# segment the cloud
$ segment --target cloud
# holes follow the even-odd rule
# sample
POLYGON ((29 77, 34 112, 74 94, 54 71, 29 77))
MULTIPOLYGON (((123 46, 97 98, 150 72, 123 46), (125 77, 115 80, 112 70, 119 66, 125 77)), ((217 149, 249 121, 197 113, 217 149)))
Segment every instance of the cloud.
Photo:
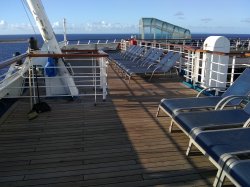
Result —
POLYGON ((103 21, 93 22, 88 22, 84 24, 82 24, 82 28, 83 32, 94 33, 133 33, 138 32, 138 25, 128 24, 117 23, 113 23, 105 21, 101 20, 103 21))
POLYGON ((56 22, 55 22, 52 24, 52 28, 55 29, 62 29, 63 27, 62 23, 58 21, 56 22))
POLYGON ((31 30, 32 28, 31 24, 25 23, 18 23, 16 24, 11 24, 9 25, 10 29, 15 30, 31 30))
POLYGON ((246 18, 242 20, 241 21, 241 22, 248 23, 249 25, 250 21, 250 18, 246 18))
POLYGON ((203 21, 201 22, 207 23, 213 20, 210 18, 204 18, 200 20, 203 21))
POLYGON ((173 15, 179 17, 181 16, 184 16, 184 13, 180 11, 176 13, 173 15))
MULTIPOLYGON (((91 22, 91 21, 84 23, 74 23, 66 22, 66 29, 67 33, 120 33, 138 33, 139 27, 137 24, 125 24, 117 22, 109 22, 105 20, 100 20, 102 21, 97 21, 91 22)), ((25 34, 29 34, 34 32, 32 27, 30 24, 26 23, 15 23, 7 24, 7 22, 3 20, 0 20, 0 34, 7 34, 6 32, 10 33, 25 34)), ((53 30, 57 33, 63 33, 63 21, 54 21, 52 24, 53 30)), ((38 29, 36 25, 34 25, 37 34, 38 33, 39 33, 38 29)))
POLYGON ((177 12, 173 15, 176 17, 178 18, 176 19, 184 20, 185 18, 184 17, 184 13, 180 11, 178 12, 177 12))
POLYGON ((2 29, 6 29, 8 26, 7 22, 3 20, 0 20, 0 28, 2 29))

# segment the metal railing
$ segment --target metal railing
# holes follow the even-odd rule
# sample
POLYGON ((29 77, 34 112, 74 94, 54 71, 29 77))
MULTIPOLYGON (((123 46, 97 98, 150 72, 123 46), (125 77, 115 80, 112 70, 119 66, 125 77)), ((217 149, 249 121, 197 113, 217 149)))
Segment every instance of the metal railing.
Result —
POLYGON ((104 52, 89 50, 79 50, 69 51, 69 50, 62 54, 53 54, 37 52, 21 55, 18 57, 13 58, 1 64, 1 68, 8 66, 18 67, 14 70, 10 70, 6 72, 0 83, 0 98, 32 98, 34 103, 38 90, 40 97, 57 97, 72 96, 67 92, 53 93, 54 90, 67 90, 72 87, 76 87, 80 93, 76 96, 93 96, 96 104, 97 97, 101 97, 104 101, 106 99, 107 91, 107 62, 106 58, 107 56, 104 52), (57 58, 62 61, 65 66, 45 67, 48 57, 53 58, 57 58), (57 84, 50 84, 53 82, 59 82, 70 78, 74 80, 75 85, 57 84), (53 70, 58 73, 54 76, 46 75, 46 70, 49 71, 53 70), (19 60, 23 60, 22 64, 18 66, 15 65, 19 60), (67 75, 60 74, 60 72, 64 71, 68 71, 67 75), (22 94, 22 90, 30 90, 28 91, 22 94), (37 90, 37 84, 39 88, 37 90))
MULTIPOLYGON (((221 85, 226 86, 231 85, 241 72, 243 72, 238 69, 243 69, 250 66, 250 53, 247 51, 240 52, 234 51, 230 53, 223 53, 214 51, 202 50, 199 48, 191 46, 178 44, 174 44, 158 43, 154 41, 148 41, 138 40, 137 43, 138 45, 146 47, 154 47, 162 49, 166 52, 171 51, 177 52, 181 54, 180 60, 175 66, 183 76, 185 79, 185 81, 193 85, 198 85, 204 88, 211 86, 213 83, 213 86, 219 86, 221 85), (226 66, 222 61, 225 57, 229 58, 229 62, 226 66), (224 74, 217 70, 219 70, 224 67, 228 69, 224 74), (227 77, 224 81, 221 81, 221 76, 227 77)), ((121 45, 121 49, 124 50, 128 48, 131 42, 124 40, 121 45)))

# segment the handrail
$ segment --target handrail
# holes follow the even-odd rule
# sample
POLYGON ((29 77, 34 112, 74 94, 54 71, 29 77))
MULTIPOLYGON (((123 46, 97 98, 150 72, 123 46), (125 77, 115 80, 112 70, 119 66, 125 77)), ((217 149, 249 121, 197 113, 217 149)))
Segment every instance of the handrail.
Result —
POLYGON ((67 54, 65 53, 60 54, 50 53, 29 53, 28 56, 31 57, 50 57, 55 58, 70 57, 96 57, 94 58, 103 57, 108 57, 108 54, 104 53, 90 54, 92 53, 70 53, 72 54, 68 53, 67 54))
POLYGON ((16 62, 23 59, 24 58, 28 56, 28 53, 24 53, 15 57, 13 57, 4 61, 1 63, 0 64, 0 69, 8 66, 14 63, 15 62, 16 62))
MULTIPOLYGON (((250 57, 250 51, 240 52, 236 51, 236 52, 223 53, 223 52, 216 51, 204 50, 197 47, 185 45, 179 44, 162 43, 158 43, 154 41, 150 42, 152 41, 141 40, 140 42, 148 43, 159 44, 162 46, 176 47, 180 47, 184 49, 185 50, 187 50, 195 52, 201 52, 215 54, 225 56, 235 56, 246 57, 250 57)), ((174 38, 173 40, 175 40, 174 38)))

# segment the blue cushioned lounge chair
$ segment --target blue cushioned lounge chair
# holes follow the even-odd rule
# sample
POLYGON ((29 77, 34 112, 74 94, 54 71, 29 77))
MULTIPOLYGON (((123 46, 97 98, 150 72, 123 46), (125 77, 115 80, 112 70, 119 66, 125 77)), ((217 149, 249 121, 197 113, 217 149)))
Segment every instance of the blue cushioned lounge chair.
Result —
POLYGON ((249 159, 250 153, 248 152, 243 152, 238 154, 234 156, 237 157, 233 160, 235 161, 227 161, 222 169, 223 170, 217 173, 217 174, 214 186, 218 187, 223 185, 225 178, 226 177, 230 179, 235 186, 250 187, 250 157, 249 159), (241 160, 238 158, 242 155, 246 155, 247 153, 248 158, 241 160))
MULTIPOLYGON (((219 106, 225 101, 231 97, 236 96, 241 96, 248 95, 250 92, 250 68, 246 68, 244 71, 234 82, 221 96, 199 97, 186 98, 164 99, 162 99, 158 107, 158 110, 156 116, 158 116, 160 111, 162 111, 171 117, 176 115, 181 112, 199 109, 205 109, 203 108, 212 109, 219 106)), ((238 106, 241 101, 239 98, 238 100, 234 100, 228 103, 228 105, 233 106, 238 106)))
POLYGON ((180 58, 180 54, 178 53, 173 54, 173 52, 169 52, 161 59, 159 63, 156 63, 152 61, 151 63, 148 63, 146 67, 141 67, 125 69, 126 76, 130 78, 135 75, 150 75, 149 81, 150 80, 151 80, 154 75, 157 74, 164 74, 170 70, 179 59, 180 58))
MULTIPOLYGON (((180 113, 173 117, 172 120, 169 130, 171 132, 173 124, 176 124, 186 135, 191 136, 196 133, 203 130, 208 129, 228 128, 241 127, 244 122, 250 117, 250 102, 248 102, 248 104, 242 109, 216 110, 204 111, 188 112, 180 113)), ((245 96, 240 98, 245 98, 249 100, 250 96, 245 96)))
MULTIPOLYGON (((193 141, 193 143, 203 154, 207 156, 212 163, 218 168, 217 176, 214 183, 214 186, 221 186, 223 179, 221 181, 221 176, 224 170, 227 169, 227 165, 234 163, 232 159, 236 156, 242 155, 244 153, 250 153, 250 130, 249 125, 250 119, 248 119, 242 128, 226 129, 214 130, 202 131, 196 134, 190 141, 193 141)), ((250 174, 243 173, 250 170, 240 165, 234 169, 230 172, 234 178, 233 182, 235 182, 239 186, 249 186, 250 182, 250 174)))

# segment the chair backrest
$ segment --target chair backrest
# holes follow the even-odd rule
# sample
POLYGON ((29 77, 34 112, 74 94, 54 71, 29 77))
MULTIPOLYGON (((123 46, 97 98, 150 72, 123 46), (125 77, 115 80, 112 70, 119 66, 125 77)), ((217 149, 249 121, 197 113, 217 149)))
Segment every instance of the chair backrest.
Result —
POLYGON ((142 64, 140 65, 149 65, 156 62, 161 56, 163 54, 163 50, 161 49, 156 49, 156 53, 149 58, 147 58, 147 60, 142 64))
POLYGON ((130 60, 134 61, 134 60, 142 55, 144 50, 144 47, 139 47, 139 48, 130 58, 130 60))
POLYGON ((150 54, 152 54, 155 49, 156 48, 149 48, 151 49, 147 49, 147 50, 143 56, 143 59, 149 58, 147 57, 150 56, 150 54))
MULTIPOLYGON (((250 102, 249 102, 245 105, 244 110, 244 111, 250 115, 250 102)), ((250 116, 249 115, 249 117, 250 117, 250 116)))
POLYGON ((175 53, 171 58, 167 59, 166 60, 164 64, 160 69, 160 71, 164 72, 168 72, 175 64, 177 60, 178 61, 180 59, 180 55, 179 53, 175 53))
MULTIPOLYGON (((242 73, 234 82, 222 95, 222 97, 224 97, 232 95, 240 95, 244 96, 245 95, 249 95, 250 91, 250 68, 246 68, 242 73)), ((239 99, 238 101, 237 99, 230 102, 235 105, 237 105, 241 100, 239 99)))
POLYGON ((135 53, 136 53, 137 50, 139 50, 139 46, 131 46, 133 47, 129 47, 129 49, 128 49, 123 57, 126 58, 130 57, 135 53))
POLYGON ((173 51, 169 51, 160 61, 159 63, 160 65, 164 65, 174 54, 174 52, 173 51))
POLYGON ((153 59, 153 57, 158 51, 159 50, 155 48, 151 48, 151 50, 150 54, 147 55, 147 57, 142 59, 143 60, 138 60, 138 63, 142 62, 143 63, 151 59, 152 57, 153 59))

